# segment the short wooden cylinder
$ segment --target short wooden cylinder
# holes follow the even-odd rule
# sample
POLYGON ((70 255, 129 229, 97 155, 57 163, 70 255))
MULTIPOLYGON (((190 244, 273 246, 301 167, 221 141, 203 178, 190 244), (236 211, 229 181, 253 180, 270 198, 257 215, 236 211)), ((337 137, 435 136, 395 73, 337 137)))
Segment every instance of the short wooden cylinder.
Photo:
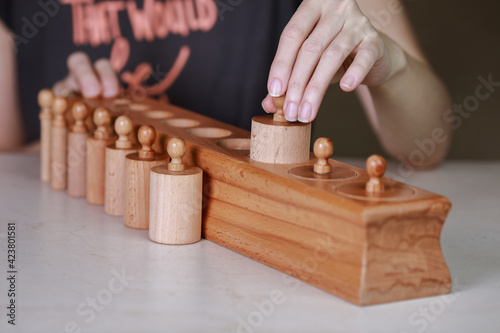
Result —
POLYGON ((152 241, 164 244, 179 245, 195 243, 201 239, 202 221, 202 169, 195 167, 190 167, 186 170, 177 172, 173 171, 169 171, 167 165, 155 167, 151 170, 150 207, 150 225, 149 236, 152 241))
POLYGON ((106 146, 112 143, 114 139, 103 140, 90 137, 87 140, 87 157, 86 180, 86 196, 88 204, 100 205, 104 205, 105 201, 105 152, 106 146))
POLYGON ((145 160, 139 159, 138 154, 134 153, 126 156, 125 165, 125 203, 124 224, 129 227, 137 229, 149 229, 149 214, 150 192, 150 172, 153 167, 166 163, 167 154, 160 154, 151 159, 145 160))
POLYGON ((67 144, 67 128, 63 127, 52 127, 51 134, 51 173, 50 177, 51 183, 51 187, 56 190, 62 190, 66 189, 67 181, 67 168, 66 164, 67 144))
POLYGON ((68 140, 67 166, 68 174, 68 184, 67 188, 68 194, 73 197, 86 197, 86 171, 87 141, 88 135, 85 133, 68 133, 68 140))
POLYGON ((105 160, 105 212, 110 215, 119 216, 123 216, 125 211, 125 155, 136 152, 139 148, 137 146, 125 149, 118 149, 114 144, 106 147, 105 160))
POLYGON ((310 157, 310 148, 311 124, 284 122, 275 122, 270 114, 265 116, 259 116, 252 119, 250 151, 250 158, 259 162, 275 164, 289 164, 302 163, 308 161, 310 157))
POLYGON ((41 119, 40 155, 41 159, 40 172, 41 170, 41 182, 50 182, 50 176, 51 170, 50 166, 51 162, 51 153, 50 155, 51 147, 51 119, 49 118, 41 119))

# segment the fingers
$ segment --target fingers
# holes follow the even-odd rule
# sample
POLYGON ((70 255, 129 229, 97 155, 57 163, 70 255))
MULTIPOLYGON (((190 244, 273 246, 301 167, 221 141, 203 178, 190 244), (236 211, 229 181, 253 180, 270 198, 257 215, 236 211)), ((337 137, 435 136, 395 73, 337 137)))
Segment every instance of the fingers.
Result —
POLYGON ((119 82, 116 74, 109 60, 107 59, 101 59, 95 62, 94 66, 100 78, 102 90, 102 97, 108 98, 113 97, 117 95, 119 90, 119 82))
POLYGON ((268 82, 268 87, 269 95, 275 97, 282 96, 287 89, 287 84, 289 80, 296 57, 301 46, 304 41, 313 29, 320 17, 321 12, 319 6, 314 6, 309 2, 302 2, 290 21, 284 29, 281 35, 276 55, 271 66, 268 82))
POLYGON ((68 59, 67 63, 70 73, 75 79, 79 86, 84 97, 89 98, 93 98, 98 96, 101 92, 101 86, 97 77, 93 69, 90 61, 88 57, 85 53, 81 52, 77 52, 72 54, 68 59))
POLYGON ((273 100, 273 97, 268 94, 264 100, 262 102, 262 108, 268 113, 275 113, 277 110, 273 100))

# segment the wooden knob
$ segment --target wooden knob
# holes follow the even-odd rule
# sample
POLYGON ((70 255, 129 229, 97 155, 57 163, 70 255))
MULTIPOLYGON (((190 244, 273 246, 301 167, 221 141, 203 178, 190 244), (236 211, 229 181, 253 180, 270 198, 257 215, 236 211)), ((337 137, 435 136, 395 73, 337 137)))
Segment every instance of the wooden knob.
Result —
POLYGON ((130 118, 126 116, 122 115, 117 118, 114 126, 115 130, 119 137, 115 144, 116 148, 125 149, 130 148, 132 145, 128 137, 131 132, 133 128, 133 124, 130 118))
POLYGON ((86 128, 84 122, 87 117, 89 112, 87 106, 82 102, 77 102, 73 105, 72 109, 72 113, 74 120, 75 118, 75 123, 73 126, 72 131, 75 133, 86 133, 86 128))
POLYGON ((53 100, 52 109, 52 110, 55 116, 53 123, 54 127, 65 127, 66 123, 64 115, 67 109, 67 102, 65 98, 61 97, 57 97, 53 100))
POLYGON ((107 139, 110 137, 110 133, 108 132, 108 128, 111 122, 111 115, 109 111, 105 108, 103 107, 99 107, 94 111, 93 118, 94 123, 97 127, 97 128, 94 133, 94 137, 97 139, 107 139))
POLYGON ((333 152, 333 144, 330 139, 324 137, 320 137, 315 141, 313 150, 316 157, 317 161, 314 166, 314 172, 320 174, 326 174, 331 172, 333 167, 328 163, 328 159, 332 156, 333 152))
POLYGON ((145 159, 154 158, 155 152, 152 146, 156 139, 156 131, 152 126, 146 125, 140 127, 138 133, 138 139, 142 147, 139 153, 139 157, 145 159))
POLYGON ((44 89, 40 91, 38 95, 38 103, 40 107, 46 109, 51 107, 54 99, 54 95, 52 91, 49 89, 44 89))
POLYGON ((173 138, 169 140, 167 147, 167 151, 171 159, 168 165, 168 170, 173 171, 184 171, 186 168, 182 161, 182 157, 186 154, 186 144, 184 140, 180 138, 173 138))
POLYGON ((287 120, 285 118, 284 112, 283 110, 285 98, 284 94, 283 96, 275 97, 274 96, 273 101, 277 109, 277 110, 273 117, 273 120, 277 122, 287 122, 287 120))
POLYGON ((370 178, 366 185, 366 191, 372 193, 378 193, 384 191, 384 186, 381 180, 386 170, 386 160, 382 156, 378 155, 371 155, 367 160, 366 165, 366 169, 368 174, 370 178))

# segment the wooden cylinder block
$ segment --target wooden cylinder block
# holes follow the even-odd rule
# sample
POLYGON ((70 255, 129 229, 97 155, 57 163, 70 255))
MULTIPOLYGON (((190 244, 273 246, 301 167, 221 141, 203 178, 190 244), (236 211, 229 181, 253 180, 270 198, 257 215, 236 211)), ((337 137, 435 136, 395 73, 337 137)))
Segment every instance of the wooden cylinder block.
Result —
POLYGON ((166 165, 162 165, 152 169, 151 173, 150 206, 150 225, 149 236, 152 241, 164 244, 178 245, 195 243, 201 239, 202 219, 202 169, 195 167, 190 167, 186 170, 182 171, 169 171, 166 165))
POLYGON ((250 158, 259 162, 275 164, 289 164, 302 163, 308 161, 310 156, 310 146, 311 124, 296 123, 288 122, 275 122, 270 114, 265 116, 259 116, 252 119, 250 154, 250 158))
POLYGON ((67 144, 67 128, 63 127, 52 127, 51 134, 51 177, 50 175, 51 183, 51 187, 56 190, 65 190, 67 183, 67 168, 66 164, 67 144))
POLYGON ((68 179, 67 190, 69 195, 73 197, 86 197, 86 185, 87 143, 88 134, 84 133, 68 133, 68 146, 67 161, 68 179))
POLYGON ((50 154, 51 148, 51 119, 49 114, 49 118, 40 118, 41 124, 41 131, 40 144, 41 154, 40 152, 41 160, 41 178, 42 182, 50 182, 50 164, 51 158, 50 154))
POLYGON ((125 207, 124 222, 126 226, 137 229, 149 229, 150 177, 150 172, 152 168, 158 165, 165 164, 167 158, 167 154, 156 154, 153 158, 145 159, 139 157, 139 153, 126 155, 125 166, 125 175, 126 179, 125 188, 125 207))
POLYGON ((105 212, 110 215, 119 216, 123 216, 125 211, 125 159, 126 155, 136 152, 140 148, 136 146, 126 149, 118 148, 114 145, 111 145, 106 147, 105 168, 105 212))
POLYGON ((88 204, 100 205, 104 205, 105 201, 105 150, 107 146, 113 143, 114 139, 100 139, 89 137, 87 140, 87 153, 86 184, 86 195, 88 204))

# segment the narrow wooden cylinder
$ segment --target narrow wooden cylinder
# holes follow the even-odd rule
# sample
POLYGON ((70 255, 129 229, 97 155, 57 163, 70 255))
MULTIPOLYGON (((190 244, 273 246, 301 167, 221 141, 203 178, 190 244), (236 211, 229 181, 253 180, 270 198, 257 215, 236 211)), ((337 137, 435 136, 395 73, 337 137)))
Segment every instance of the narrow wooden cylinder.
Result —
POLYGON ((67 168, 66 164, 67 144, 67 128, 63 127, 52 127, 51 132, 51 173, 50 177, 51 181, 51 187, 56 190, 62 190, 66 189, 67 181, 67 168))
POLYGON ((86 193, 86 169, 87 141, 88 135, 85 133, 74 133, 72 132, 68 134, 68 148, 67 159, 68 181, 68 187, 67 185, 68 195, 74 197, 85 197, 86 193))
POLYGON ((106 146, 105 161, 105 212, 110 215, 119 216, 123 216, 125 211, 125 155, 136 152, 139 148, 137 146, 125 149, 118 148, 113 144, 107 147, 106 146))
POLYGON ((296 123, 288 122, 275 122, 270 114, 265 116, 259 116, 252 119, 250 151, 250 158, 259 162, 275 164, 289 164, 302 163, 308 161, 310 157, 310 148, 311 124, 296 123))
POLYGON ((41 151, 40 150, 41 164, 40 166, 41 170, 41 182, 50 182, 50 170, 51 158, 50 154, 51 148, 51 116, 46 117, 40 117, 41 125, 41 135, 40 139, 41 151))
POLYGON ((96 205, 104 205, 105 201, 104 192, 105 194, 105 152, 106 146, 112 143, 115 139, 97 139, 90 136, 87 140, 87 157, 86 180, 86 195, 88 203, 96 205))
POLYGON ((152 168, 151 172, 150 191, 150 225, 149 236, 152 241, 164 244, 181 245, 195 243, 201 239, 202 219, 202 169, 195 167, 191 167, 186 170, 178 172, 173 171, 169 171, 167 165, 163 165, 152 168))
POLYGON ((167 154, 157 154, 153 159, 141 160, 137 153, 126 155, 125 166, 125 175, 126 179, 125 188, 125 205, 124 224, 129 227, 137 229, 149 229, 149 224, 150 169, 154 167, 166 163, 167 154))

